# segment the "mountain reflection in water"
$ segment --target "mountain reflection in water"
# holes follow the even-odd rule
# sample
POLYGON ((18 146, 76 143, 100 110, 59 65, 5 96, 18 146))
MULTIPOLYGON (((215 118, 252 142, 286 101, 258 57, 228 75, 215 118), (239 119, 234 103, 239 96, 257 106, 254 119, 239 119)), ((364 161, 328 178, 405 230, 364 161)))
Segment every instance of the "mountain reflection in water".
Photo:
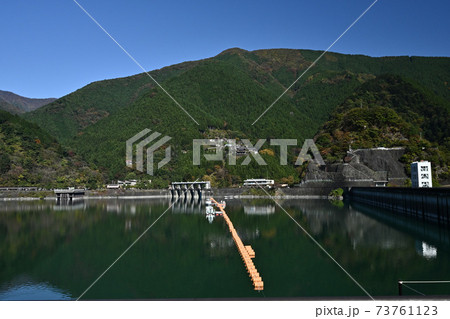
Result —
MULTIPOLYGON (((272 200, 227 200, 226 210, 243 242, 256 250, 255 262, 265 282, 264 295, 253 290, 225 222, 220 215, 208 221, 204 201, 196 199, 173 202, 167 199, 112 199, 78 200, 71 204, 59 205, 52 201, 2 202, 0 206, 0 300, 41 299, 56 300, 75 299, 166 210, 171 208, 85 295, 83 299, 160 299, 183 298, 237 298, 362 296, 363 292, 334 264, 272 200)), ((447 230, 370 207, 354 203, 336 206, 325 200, 279 200, 280 205, 298 222, 373 296, 396 296, 398 280, 448 280, 447 274, 450 267, 450 242, 447 230)), ((420 287, 423 294, 449 295, 450 285, 434 286, 420 287)))

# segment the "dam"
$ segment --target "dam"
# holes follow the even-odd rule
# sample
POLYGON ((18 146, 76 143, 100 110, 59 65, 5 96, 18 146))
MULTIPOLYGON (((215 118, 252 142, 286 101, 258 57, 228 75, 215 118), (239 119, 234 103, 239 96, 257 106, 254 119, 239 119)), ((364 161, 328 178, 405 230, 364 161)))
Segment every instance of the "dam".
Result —
POLYGON ((415 188, 393 187, 353 187, 346 190, 344 194, 344 198, 357 202, 390 210, 396 213, 429 222, 435 223, 446 227, 450 227, 449 209, 450 195, 450 189, 442 188, 415 188))

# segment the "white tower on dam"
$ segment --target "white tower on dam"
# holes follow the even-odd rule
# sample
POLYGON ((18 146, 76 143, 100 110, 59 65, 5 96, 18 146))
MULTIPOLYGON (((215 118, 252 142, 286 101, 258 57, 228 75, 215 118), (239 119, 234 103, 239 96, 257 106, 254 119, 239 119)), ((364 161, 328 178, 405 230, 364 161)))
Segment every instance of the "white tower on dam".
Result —
POLYGON ((411 165, 411 178, 412 186, 413 188, 432 187, 432 180, 431 163, 427 161, 422 161, 418 162, 413 162, 411 165))

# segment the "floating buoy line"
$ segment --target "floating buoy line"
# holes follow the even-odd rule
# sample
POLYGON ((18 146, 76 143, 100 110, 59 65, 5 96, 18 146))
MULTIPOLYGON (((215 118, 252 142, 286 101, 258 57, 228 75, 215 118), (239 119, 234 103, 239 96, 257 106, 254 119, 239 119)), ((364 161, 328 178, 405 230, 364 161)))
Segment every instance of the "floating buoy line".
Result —
POLYGON ((220 203, 211 197, 210 199, 211 203, 218 207, 220 210, 219 214, 223 216, 229 228, 230 232, 246 268, 249 275, 253 283, 254 289, 258 291, 262 291, 264 289, 264 285, 261 277, 254 264, 252 259, 255 257, 255 253, 250 245, 244 245, 232 223, 230 219, 224 210, 226 203, 223 201, 220 203))

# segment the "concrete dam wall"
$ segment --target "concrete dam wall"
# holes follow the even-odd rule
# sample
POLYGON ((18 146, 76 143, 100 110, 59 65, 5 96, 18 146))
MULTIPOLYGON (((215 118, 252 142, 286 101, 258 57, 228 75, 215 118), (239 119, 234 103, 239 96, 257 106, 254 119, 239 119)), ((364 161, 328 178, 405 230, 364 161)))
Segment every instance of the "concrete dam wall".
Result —
POLYGON ((353 187, 346 190, 344 198, 382 208, 388 209, 394 212, 431 222, 450 227, 449 205, 450 203, 450 189, 440 188, 427 188, 373 187, 353 187))

